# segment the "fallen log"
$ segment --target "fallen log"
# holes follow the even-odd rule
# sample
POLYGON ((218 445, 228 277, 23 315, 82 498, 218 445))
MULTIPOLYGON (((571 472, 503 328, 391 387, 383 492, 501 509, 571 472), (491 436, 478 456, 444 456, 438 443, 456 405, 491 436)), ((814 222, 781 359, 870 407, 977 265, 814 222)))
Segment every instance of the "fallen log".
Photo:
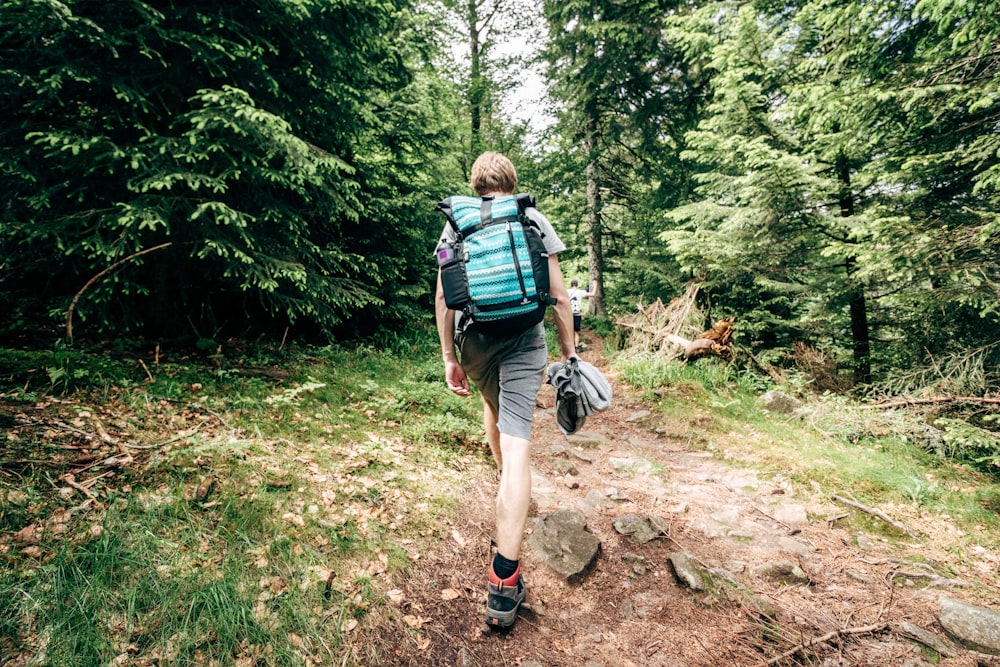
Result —
POLYGON ((726 318, 714 324, 712 328, 699 334, 692 341, 676 334, 669 334, 665 336, 666 340, 682 348, 685 361, 692 361, 705 356, 714 355, 730 361, 736 356, 732 346, 732 326, 733 318, 726 318))

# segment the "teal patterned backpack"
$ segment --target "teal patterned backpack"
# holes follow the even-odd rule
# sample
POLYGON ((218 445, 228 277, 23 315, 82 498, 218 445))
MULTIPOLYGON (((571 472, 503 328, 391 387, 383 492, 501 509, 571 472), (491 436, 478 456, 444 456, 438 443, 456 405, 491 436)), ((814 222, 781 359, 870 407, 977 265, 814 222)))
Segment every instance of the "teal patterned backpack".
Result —
POLYGON ((442 243, 436 251, 446 304, 450 309, 462 311, 469 317, 478 331, 496 335, 514 334, 525 330, 541 321, 547 305, 553 303, 549 296, 548 256, 539 226, 526 215, 525 210, 534 206, 535 200, 529 195, 503 195, 482 197, 454 196, 440 202, 436 207, 445 215, 458 237, 455 243, 442 243))

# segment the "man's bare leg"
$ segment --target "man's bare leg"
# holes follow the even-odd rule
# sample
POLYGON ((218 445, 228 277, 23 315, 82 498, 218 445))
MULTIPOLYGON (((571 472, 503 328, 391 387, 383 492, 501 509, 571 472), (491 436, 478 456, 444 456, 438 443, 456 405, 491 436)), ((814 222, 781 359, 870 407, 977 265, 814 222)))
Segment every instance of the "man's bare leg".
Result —
POLYGON ((500 441, 500 435, 497 423, 498 417, 491 407, 485 399, 483 401, 483 418, 487 440, 493 457, 497 465, 498 471, 503 470, 503 459, 500 441))
POLYGON ((530 441, 501 433, 499 440, 504 466, 497 496, 496 511, 496 542, 498 552, 506 558, 516 562, 519 558, 531 498, 530 441))
POLYGON ((496 541, 497 549, 490 567, 486 615, 486 623, 494 627, 509 628, 515 623, 519 607, 526 597, 519 559, 531 496, 530 441, 501 433, 499 440, 504 464, 497 497, 496 510, 496 541))

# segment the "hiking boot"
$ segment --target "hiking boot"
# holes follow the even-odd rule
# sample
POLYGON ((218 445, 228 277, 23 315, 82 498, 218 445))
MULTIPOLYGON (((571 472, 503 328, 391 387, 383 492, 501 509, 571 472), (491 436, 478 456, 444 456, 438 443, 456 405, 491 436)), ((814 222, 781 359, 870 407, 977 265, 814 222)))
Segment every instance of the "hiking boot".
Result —
POLYGON ((516 620, 518 610, 526 595, 523 579, 520 575, 520 565, 514 574, 505 579, 500 579, 490 567, 486 616, 486 623, 492 627, 499 628, 509 628, 513 626, 516 620))

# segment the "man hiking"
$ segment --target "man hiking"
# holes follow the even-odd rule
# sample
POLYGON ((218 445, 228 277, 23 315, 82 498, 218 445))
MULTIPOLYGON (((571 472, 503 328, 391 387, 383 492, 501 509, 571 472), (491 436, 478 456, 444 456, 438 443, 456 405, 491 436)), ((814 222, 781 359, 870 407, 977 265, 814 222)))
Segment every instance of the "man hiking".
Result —
POLYGON ((580 346, 579 335, 582 328, 582 302, 584 298, 589 298, 595 296, 596 292, 579 289, 577 279, 572 279, 570 285, 569 296, 573 318, 574 341, 577 348, 580 346))
MULTIPOLYGON (((496 628, 509 628, 515 623, 519 606, 525 599, 525 586, 520 567, 520 555, 531 495, 530 440, 533 413, 548 359, 544 326, 540 320, 521 330, 505 332, 493 322, 477 321, 475 309, 449 309, 442 281, 443 267, 438 274, 435 304, 436 319, 448 389, 460 396, 468 396, 470 379, 482 394, 485 434, 500 473, 496 504, 496 551, 488 572, 486 623, 496 628)), ((539 297, 539 308, 543 313, 546 305, 553 304, 562 362, 576 355, 569 298, 556 255, 566 248, 544 215, 534 208, 532 199, 520 215, 509 216, 526 227, 537 227, 547 255, 548 291, 539 297)), ((510 160, 497 152, 485 152, 472 164, 471 186, 480 199, 469 198, 475 208, 465 218, 471 234, 488 223, 490 207, 508 206, 517 187, 517 174, 510 160)), ((449 218, 436 251, 439 263, 451 262, 468 252, 469 242, 451 216, 454 197, 441 203, 449 218)))

